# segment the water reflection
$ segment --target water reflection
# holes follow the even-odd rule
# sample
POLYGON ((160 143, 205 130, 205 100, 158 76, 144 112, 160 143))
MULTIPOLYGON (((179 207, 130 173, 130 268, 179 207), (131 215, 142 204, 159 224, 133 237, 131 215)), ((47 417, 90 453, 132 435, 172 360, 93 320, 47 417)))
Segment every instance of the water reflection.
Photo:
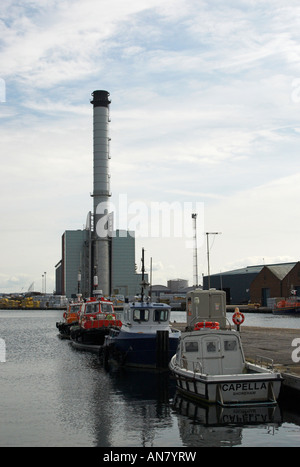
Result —
POLYGON ((113 387, 114 397, 114 404, 119 406, 118 414, 118 418, 113 428, 111 442, 115 446, 135 446, 144 447, 163 446, 168 444, 166 432, 171 433, 174 426, 174 421, 172 417, 172 408, 170 403, 175 393, 175 383, 171 378, 169 372, 157 372, 148 370, 120 369, 109 373, 113 387))
MULTIPOLYGON (((261 431, 272 436, 282 424, 282 412, 280 406, 230 407, 222 407, 218 405, 205 405, 186 398, 177 392, 175 381, 168 372, 160 373, 149 371, 122 369, 117 371, 109 373, 112 394, 108 402, 111 406, 111 422, 109 440, 111 446, 140 446, 144 447, 173 446, 196 447, 219 446, 235 446, 244 445, 243 437, 246 430, 252 430, 253 437, 259 437, 261 431)), ((101 434, 99 430, 97 445, 101 445, 101 434)))
POLYGON ((271 407, 262 406, 258 407, 222 407, 218 405, 206 405, 194 402, 186 398, 177 392, 173 401, 173 405, 178 417, 178 425, 182 441, 185 446, 194 447, 214 446, 218 447, 223 446, 236 446, 242 444, 242 436, 244 427, 263 425, 267 426, 267 429, 272 431, 283 423, 279 406, 271 407))
POLYGON ((55 324, 61 313, 53 311, 2 311, 0 315, 0 336, 5 339, 7 346, 6 362, 1 365, 0 446, 90 446, 113 447, 181 447, 247 445, 257 446, 266 441, 268 445, 299 445, 300 410, 295 406, 295 398, 289 398, 272 412, 268 409, 261 411, 245 409, 232 411, 215 406, 204 407, 187 400, 177 394, 174 380, 169 373, 124 369, 106 372, 96 355, 74 350, 69 343, 58 338, 55 324))

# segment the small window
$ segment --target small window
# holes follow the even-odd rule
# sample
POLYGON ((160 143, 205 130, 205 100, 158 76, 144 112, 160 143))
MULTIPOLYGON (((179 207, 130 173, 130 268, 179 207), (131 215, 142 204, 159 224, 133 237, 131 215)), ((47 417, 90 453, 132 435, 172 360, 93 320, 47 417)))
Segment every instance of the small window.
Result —
POLYGON ((149 319, 149 310, 147 309, 134 309, 133 314, 133 320, 136 321, 148 321, 149 319))
POLYGON ((237 341, 235 340, 227 340, 229 341, 224 341, 224 350, 227 351, 236 351, 237 349, 237 341))
POLYGON ((198 352, 198 342, 194 342, 190 341, 192 342, 186 342, 185 345, 185 351, 188 352, 198 352))
POLYGON ((101 309, 102 313, 113 313, 113 309, 111 304, 101 303, 101 309))
POLYGON ((98 305, 96 304, 88 304, 86 307, 86 312, 87 314, 92 313, 97 313, 98 311, 98 305))
POLYGON ((168 311, 166 310, 155 310, 154 313, 154 321, 158 322, 163 321, 168 321, 168 311))
POLYGON ((216 352, 216 342, 210 341, 211 342, 207 342, 207 352, 216 352))

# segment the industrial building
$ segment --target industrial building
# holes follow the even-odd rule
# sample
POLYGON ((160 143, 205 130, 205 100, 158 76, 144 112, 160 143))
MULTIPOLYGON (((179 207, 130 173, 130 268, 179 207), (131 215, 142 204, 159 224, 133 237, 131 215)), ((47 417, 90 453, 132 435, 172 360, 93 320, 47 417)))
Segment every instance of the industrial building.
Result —
POLYGON ((188 281, 184 279, 171 279, 173 280, 168 280, 167 284, 169 289, 171 293, 178 293, 183 291, 188 288, 188 281))
MULTIPOLYGON (((210 275, 210 288, 215 288, 218 290, 224 290, 226 293, 226 304, 239 304, 248 303, 250 300, 250 285, 253 280, 261 270, 263 266, 249 266, 247 267, 225 272, 221 272, 218 274, 214 274, 210 275)), ((204 276, 203 281, 203 289, 208 290, 208 276, 204 276)))
MULTIPOLYGON (((121 294, 125 296, 132 296, 140 294, 142 275, 136 273, 135 250, 135 239, 134 232, 114 230, 112 225, 113 213, 109 213, 109 200, 111 196, 109 167, 110 155, 110 140, 108 128, 110 120, 109 113, 110 99, 108 91, 99 91, 92 92, 93 118, 93 191, 92 195, 93 201, 93 211, 88 213, 85 230, 66 230, 62 235, 61 258, 55 267, 56 279, 56 295, 65 295, 69 298, 74 298, 79 292, 85 297, 92 295, 95 290, 100 290, 105 295, 121 294)), ((148 275, 145 273, 144 280, 148 282, 148 275)))
MULTIPOLYGON (((56 294, 65 295, 69 298, 75 298, 76 294, 80 293, 85 297, 91 295, 93 291, 91 285, 94 287, 92 272, 89 267, 90 231, 86 228, 85 230, 65 231, 62 237, 62 259, 56 266, 56 294)), ((134 296, 139 294, 141 289, 142 274, 136 272, 135 253, 135 241, 134 232, 120 231, 118 230, 113 233, 111 240, 110 268, 111 272, 110 283, 110 295, 115 295, 134 296)), ((148 281, 148 274, 145 274, 145 280, 148 281)))
POLYGON ((250 286, 250 294, 252 302, 260 302, 262 306, 267 306, 269 299, 282 297, 283 298, 288 298, 291 294, 291 290, 295 291, 295 295, 300 296, 300 262, 295 263, 289 263, 264 266, 260 272, 252 282, 250 286))
MULTIPOLYGON (((262 306, 268 306, 269 300, 273 298, 284 297, 289 297, 292 289, 296 291, 297 295, 300 296, 300 262, 293 262, 291 263, 285 263, 265 265, 256 265, 211 275, 210 276, 210 288, 214 288, 226 291, 226 301, 228 305, 233 304, 237 304, 258 303, 262 306)), ((203 285, 204 289, 208 290, 208 276, 204 276, 203 285)))

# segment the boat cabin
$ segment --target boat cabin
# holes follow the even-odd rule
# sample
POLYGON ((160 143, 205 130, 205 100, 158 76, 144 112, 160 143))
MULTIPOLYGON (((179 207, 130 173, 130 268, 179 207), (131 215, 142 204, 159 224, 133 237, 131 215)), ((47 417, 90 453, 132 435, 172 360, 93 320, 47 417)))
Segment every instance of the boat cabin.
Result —
POLYGON ((102 298, 97 299, 92 297, 89 301, 83 303, 81 309, 79 320, 79 324, 82 328, 87 329, 96 329, 104 327, 116 326, 120 327, 122 324, 119 318, 114 311, 113 303, 102 298))
POLYGON ((123 326, 129 331, 131 330, 135 332, 139 331, 144 332, 151 332, 152 328, 156 330, 160 328, 164 329, 169 326, 170 312, 171 307, 169 305, 162 303, 151 303, 137 302, 135 303, 127 304, 124 306, 123 317, 123 326))
POLYGON ((106 314, 110 314, 114 313, 113 305, 112 302, 102 300, 98 300, 94 299, 87 302, 83 303, 81 310, 81 315, 85 314, 86 315, 90 315, 88 316, 95 315, 101 313, 106 314))
POLYGON ((78 303, 73 303, 69 304, 67 311, 65 312, 63 316, 67 324, 69 324, 74 323, 78 321, 79 314, 81 309, 81 304, 80 302, 78 303))
POLYGON ((193 331, 181 336, 180 343, 177 350, 176 357, 176 362, 179 366, 191 371, 209 375, 225 375, 240 374, 244 372, 246 364, 241 344, 239 335, 233 331, 219 331, 215 332, 210 330, 193 331))
POLYGON ((187 293, 186 298, 187 327, 191 330, 198 321, 217 321, 219 324, 221 329, 226 329, 227 320, 226 315, 226 294, 224 291, 213 289, 206 290, 196 289, 187 293))

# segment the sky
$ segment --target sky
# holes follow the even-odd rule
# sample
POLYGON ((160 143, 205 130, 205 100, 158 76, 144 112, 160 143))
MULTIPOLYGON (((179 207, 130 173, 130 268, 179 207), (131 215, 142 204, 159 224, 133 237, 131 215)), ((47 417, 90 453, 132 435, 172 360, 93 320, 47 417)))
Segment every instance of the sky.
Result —
POLYGON ((120 228, 124 226, 124 214, 120 207, 126 205, 128 228, 136 229, 136 263, 140 265, 141 249, 145 248, 146 271, 152 258, 154 284, 167 285, 167 280, 181 278, 194 283, 194 260, 192 212, 197 213, 197 253, 199 284, 207 273, 207 236, 209 240, 210 273, 214 274, 250 265, 298 261, 300 233, 299 201, 300 197, 300 6, 298 1, 268 0, 130 0, 3 0, 0 5, 0 148, 1 166, 0 293, 16 291, 26 292, 33 283, 36 291, 45 289, 44 272, 47 292, 54 291, 55 265, 61 258, 61 237, 64 231, 84 228, 88 212, 92 210, 93 170, 93 139, 91 93, 95 90, 107 90, 110 94, 110 162, 112 203, 116 208, 116 222, 122 213, 120 228), (157 217, 157 206, 164 207, 164 222, 157 217))

